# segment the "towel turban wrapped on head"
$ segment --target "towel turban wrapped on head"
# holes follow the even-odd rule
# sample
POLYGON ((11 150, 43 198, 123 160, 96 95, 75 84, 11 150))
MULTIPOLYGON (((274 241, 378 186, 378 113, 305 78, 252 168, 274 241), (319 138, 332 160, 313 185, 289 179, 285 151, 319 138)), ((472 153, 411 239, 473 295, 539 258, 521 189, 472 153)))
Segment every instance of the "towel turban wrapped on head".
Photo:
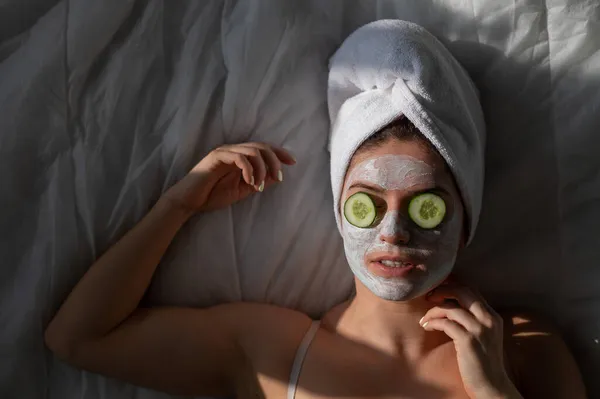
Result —
POLYGON ((340 199, 346 173, 353 155, 364 141, 403 115, 411 121, 421 133, 437 150, 447 163, 457 183, 466 212, 468 231, 468 243, 472 240, 479 218, 483 190, 484 170, 485 123, 477 89, 464 69, 440 41, 422 27, 413 23, 399 20, 380 20, 363 26, 350 35, 331 58, 328 85, 328 103, 330 119, 332 124, 329 146, 331 154, 331 179, 337 225, 341 232, 340 199))

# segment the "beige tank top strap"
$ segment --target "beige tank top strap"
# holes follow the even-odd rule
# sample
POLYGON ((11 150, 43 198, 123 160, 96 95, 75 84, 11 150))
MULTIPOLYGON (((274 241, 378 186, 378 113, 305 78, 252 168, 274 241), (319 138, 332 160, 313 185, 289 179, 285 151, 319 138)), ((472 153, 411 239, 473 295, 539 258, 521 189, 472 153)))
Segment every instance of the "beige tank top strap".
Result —
POLYGON ((320 326, 320 320, 314 320, 305 335, 299 346, 293 363, 288 386, 288 394, 287 399, 295 399, 298 381, 302 367, 303 362, 310 346, 320 326))

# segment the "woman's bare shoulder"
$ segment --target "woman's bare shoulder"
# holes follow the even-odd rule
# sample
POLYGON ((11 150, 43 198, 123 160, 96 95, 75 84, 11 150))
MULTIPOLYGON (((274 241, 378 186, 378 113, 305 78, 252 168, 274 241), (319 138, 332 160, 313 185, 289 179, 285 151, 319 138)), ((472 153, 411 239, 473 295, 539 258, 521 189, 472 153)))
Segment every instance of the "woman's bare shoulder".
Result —
POLYGON ((546 318, 533 312, 520 310, 511 310, 501 312, 504 322, 506 356, 518 387, 524 397, 565 398, 586 398, 585 390, 581 375, 574 359, 557 326, 546 318))
POLYGON ((210 311, 223 323, 229 326, 230 330, 235 332, 237 339, 249 358, 253 359, 264 358, 266 353, 271 356, 277 353, 278 357, 283 357, 287 360, 294 355, 296 349, 313 320, 306 314, 296 310, 268 304, 248 302, 238 302, 211 307, 210 311))
POLYGON ((216 306, 209 309, 221 322, 228 325, 228 329, 234 332, 235 340, 244 354, 245 364, 239 373, 238 396, 244 397, 248 395, 247 389, 254 389, 261 392, 267 397, 283 397, 286 393, 287 385, 296 353, 301 341, 310 327, 312 320, 308 315, 299 311, 272 305, 257 303, 240 302, 216 306))

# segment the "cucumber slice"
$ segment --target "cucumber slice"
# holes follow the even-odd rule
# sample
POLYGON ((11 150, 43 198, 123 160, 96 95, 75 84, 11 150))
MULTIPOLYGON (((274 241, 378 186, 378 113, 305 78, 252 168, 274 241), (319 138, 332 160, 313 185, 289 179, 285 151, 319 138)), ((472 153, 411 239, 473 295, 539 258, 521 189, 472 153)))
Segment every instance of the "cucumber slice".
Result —
POLYGON ((443 221, 446 211, 446 206, 444 200, 437 195, 430 193, 426 193, 418 195, 412 199, 409 205, 408 211, 411 218, 417 225, 425 229, 431 229, 436 227, 443 221))
POLYGON ((373 200, 365 193, 360 192, 354 194, 347 199, 344 206, 344 215, 347 221, 354 226, 361 228, 369 227, 376 220, 376 209, 373 200))

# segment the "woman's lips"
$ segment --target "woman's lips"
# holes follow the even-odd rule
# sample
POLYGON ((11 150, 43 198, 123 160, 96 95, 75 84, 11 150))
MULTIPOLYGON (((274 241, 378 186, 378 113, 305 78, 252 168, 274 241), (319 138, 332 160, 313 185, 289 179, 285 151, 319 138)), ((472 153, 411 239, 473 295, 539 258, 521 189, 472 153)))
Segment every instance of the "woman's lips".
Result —
POLYGON ((369 269, 375 274, 381 277, 388 278, 399 278, 404 277, 410 273, 415 267, 415 265, 411 263, 405 263, 401 266, 395 267, 387 266, 382 263, 377 261, 373 261, 368 264, 369 269))

